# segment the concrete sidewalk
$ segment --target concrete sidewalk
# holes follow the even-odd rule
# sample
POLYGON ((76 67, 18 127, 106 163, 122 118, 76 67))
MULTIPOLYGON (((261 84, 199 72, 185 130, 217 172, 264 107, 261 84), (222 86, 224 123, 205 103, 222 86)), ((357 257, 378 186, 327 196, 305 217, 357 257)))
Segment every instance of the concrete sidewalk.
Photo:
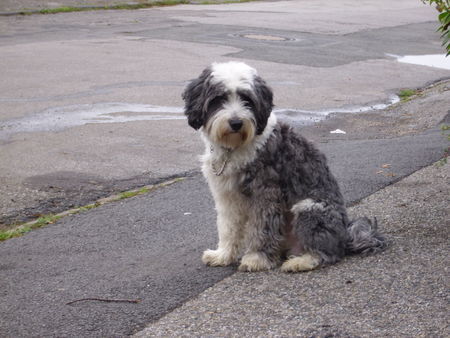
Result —
POLYGON ((363 215, 376 216, 390 241, 390 246, 384 253, 367 257, 356 256, 348 258, 336 265, 316 271, 299 274, 286 274, 276 271, 257 273, 237 273, 213 286, 171 313, 151 324, 135 337, 165 336, 264 337, 271 336, 332 337, 450 337, 448 310, 449 295, 448 236, 449 217, 450 165, 435 164, 416 172, 393 185, 377 192, 350 209, 351 215, 363 215))

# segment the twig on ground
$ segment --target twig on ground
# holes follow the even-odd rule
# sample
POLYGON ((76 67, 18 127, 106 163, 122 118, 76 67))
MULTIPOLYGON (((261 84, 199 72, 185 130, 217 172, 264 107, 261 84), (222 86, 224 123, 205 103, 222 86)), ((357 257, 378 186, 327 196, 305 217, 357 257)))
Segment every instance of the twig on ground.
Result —
POLYGON ((77 302, 84 301, 93 301, 112 302, 121 302, 134 303, 138 303, 142 300, 138 299, 114 299, 96 298, 83 298, 81 299, 77 299, 70 302, 66 303, 66 305, 70 305, 77 302))

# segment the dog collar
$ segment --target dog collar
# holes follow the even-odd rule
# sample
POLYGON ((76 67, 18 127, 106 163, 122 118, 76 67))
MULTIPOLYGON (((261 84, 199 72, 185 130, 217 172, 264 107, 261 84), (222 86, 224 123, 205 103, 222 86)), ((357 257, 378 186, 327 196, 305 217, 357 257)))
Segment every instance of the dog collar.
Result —
MULTIPOLYGON (((221 176, 224 171, 226 166, 229 161, 232 149, 223 147, 220 148, 223 150, 223 154, 219 160, 223 158, 223 160, 221 161, 213 161, 211 162, 211 166, 213 173, 217 176, 221 176), (222 162, 222 163, 219 167, 219 169, 217 169, 217 162, 222 162)), ((212 145, 210 148, 211 153, 213 153, 214 149, 212 145)))

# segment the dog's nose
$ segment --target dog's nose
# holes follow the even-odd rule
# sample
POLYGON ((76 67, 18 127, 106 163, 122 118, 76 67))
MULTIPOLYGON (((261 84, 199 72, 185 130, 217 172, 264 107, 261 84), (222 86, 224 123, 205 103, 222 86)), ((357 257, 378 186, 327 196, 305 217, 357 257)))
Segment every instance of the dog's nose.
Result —
POLYGON ((243 121, 239 119, 232 119, 228 121, 231 128, 234 132, 236 132, 240 130, 243 124, 243 121))

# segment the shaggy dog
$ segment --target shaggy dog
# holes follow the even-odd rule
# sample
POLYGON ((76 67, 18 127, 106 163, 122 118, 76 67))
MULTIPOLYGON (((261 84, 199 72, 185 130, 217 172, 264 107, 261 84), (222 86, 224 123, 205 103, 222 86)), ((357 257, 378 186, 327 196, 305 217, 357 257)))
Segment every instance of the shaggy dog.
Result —
POLYGON ((219 242, 216 250, 205 250, 202 261, 211 266, 226 266, 240 261, 239 271, 257 271, 271 269, 282 263, 281 270, 287 272, 295 272, 311 270, 323 265, 332 264, 340 260, 347 254, 375 252, 385 248, 385 240, 377 231, 377 223, 366 218, 349 221, 344 202, 337 183, 327 165, 325 156, 303 137, 297 134, 287 125, 278 122, 273 112, 273 92, 254 69, 241 62, 213 63, 198 78, 189 83, 184 92, 185 112, 189 125, 195 129, 201 129, 201 134, 207 150, 202 157, 202 171, 207 180, 215 202, 219 242))

